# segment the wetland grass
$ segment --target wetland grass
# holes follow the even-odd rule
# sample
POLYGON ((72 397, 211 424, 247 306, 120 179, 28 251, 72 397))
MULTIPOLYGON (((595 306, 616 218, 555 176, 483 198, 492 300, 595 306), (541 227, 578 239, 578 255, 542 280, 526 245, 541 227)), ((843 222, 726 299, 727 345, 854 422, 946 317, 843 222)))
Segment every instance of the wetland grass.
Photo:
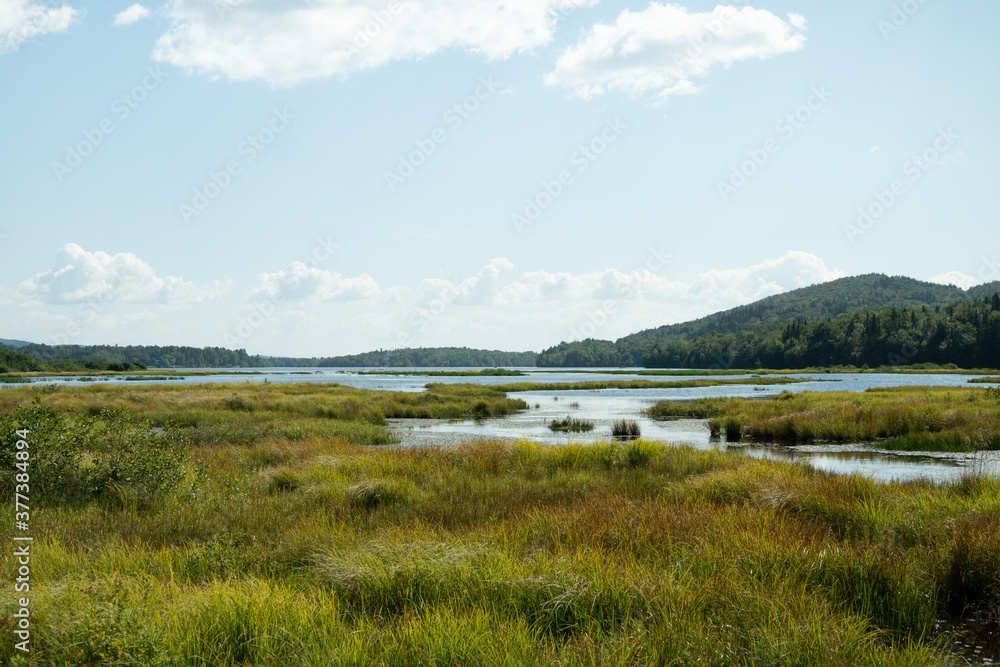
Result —
POLYGON ((970 451, 984 449, 1000 449, 1000 392, 988 388, 984 390, 963 388, 906 386, 900 387, 869 389, 864 392, 786 392, 762 399, 734 398, 700 399, 688 402, 662 401, 646 411, 653 418, 679 416, 709 419, 709 426, 714 436, 724 434, 729 441, 747 440, 788 443, 827 442, 876 442, 883 448, 916 451, 970 451))
MULTIPOLYGON (((242 401, 229 406, 233 385, 10 388, 0 394, 0 413, 8 415, 35 396, 69 420, 87 419, 95 405, 122 404, 152 420, 197 421, 176 430, 191 434, 210 423, 218 428, 189 443, 184 477, 149 503, 87 501, 72 507, 38 496, 32 511, 32 654, 29 664, 163 666, 325 664, 518 665, 894 665, 963 664, 947 651, 964 626, 995 627, 1000 577, 1000 481, 980 476, 941 486, 923 482, 881 484, 860 476, 834 476, 797 465, 641 440, 548 446, 525 442, 478 441, 447 448, 373 448, 353 424, 376 428, 375 414, 424 407, 499 402, 504 394, 476 394, 468 389, 416 399, 321 385, 256 385, 236 390, 242 401), (234 443, 227 435, 250 425, 267 430, 267 436, 234 443)), ((11 632, 0 633, 0 664, 17 664, 11 632)), ((0 620, 17 612, 14 596, 2 596, 0 620)), ((0 540, 11 543, 13 523, 0 521, 0 540)), ((2 566, 13 576, 13 558, 2 566)))

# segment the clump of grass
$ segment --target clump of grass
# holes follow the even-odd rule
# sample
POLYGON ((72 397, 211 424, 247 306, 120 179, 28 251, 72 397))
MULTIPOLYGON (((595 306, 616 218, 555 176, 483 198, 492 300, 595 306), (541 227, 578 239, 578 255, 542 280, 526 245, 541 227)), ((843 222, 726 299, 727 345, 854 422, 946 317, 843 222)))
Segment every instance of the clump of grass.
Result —
POLYGON ((368 510, 372 510, 382 506, 397 503, 405 499, 405 495, 397 486, 382 480, 378 479, 359 482, 344 489, 343 494, 351 505, 368 510))
POLYGON ((298 475, 293 471, 286 468, 275 472, 268 477, 268 487, 271 492, 285 492, 297 490, 301 485, 301 481, 298 475))
POLYGON ((587 420, 574 418, 568 416, 563 420, 554 420, 549 424, 549 428, 553 431, 558 432, 586 432, 591 431, 595 428, 593 422, 587 420))
POLYGON ((225 405, 229 410, 234 411, 252 412, 255 408, 253 401, 234 392, 229 398, 225 399, 225 405))
POLYGON ((614 438, 619 439, 635 439, 641 436, 641 430, 638 423, 633 420, 627 420, 623 418, 612 423, 611 428, 611 433, 614 438))
POLYGON ((0 375, 0 383, 7 384, 28 384, 32 383, 31 378, 20 375, 0 375))

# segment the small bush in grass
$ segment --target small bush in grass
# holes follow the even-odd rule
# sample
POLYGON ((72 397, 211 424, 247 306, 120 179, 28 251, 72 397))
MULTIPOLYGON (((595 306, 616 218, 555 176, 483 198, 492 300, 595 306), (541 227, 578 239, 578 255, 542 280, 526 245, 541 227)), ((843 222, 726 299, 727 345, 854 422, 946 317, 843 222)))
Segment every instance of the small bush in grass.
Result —
POLYGON ((255 409, 252 401, 234 392, 229 398, 225 399, 225 404, 228 409, 234 411, 240 411, 251 412, 255 409))
MULTIPOLYGON (((30 407, 19 408, 14 417, 0 416, 0 470, 5 477, 16 475, 16 429, 28 429, 31 484, 35 502, 47 504, 76 504, 104 497, 114 504, 145 504, 149 499, 174 487, 185 475, 184 463, 187 455, 187 440, 171 424, 158 429, 147 422, 135 422, 127 409, 102 410, 97 416, 78 418, 72 422, 56 410, 36 402, 30 407)), ((4 485, 6 493, 13 485, 4 485)))

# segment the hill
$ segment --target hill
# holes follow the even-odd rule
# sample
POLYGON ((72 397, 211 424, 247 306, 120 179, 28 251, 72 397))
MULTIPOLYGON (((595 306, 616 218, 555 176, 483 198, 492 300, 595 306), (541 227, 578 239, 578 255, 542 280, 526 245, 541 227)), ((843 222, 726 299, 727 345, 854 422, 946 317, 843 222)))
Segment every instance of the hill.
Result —
POLYGON ((538 357, 538 365, 552 367, 583 366, 642 366, 645 354, 679 340, 690 340, 703 336, 752 331, 763 326, 786 325, 798 321, 813 321, 830 319, 865 308, 935 308, 947 306, 963 300, 988 298, 1000 288, 1000 282, 975 287, 968 291, 954 286, 925 282, 901 276, 892 277, 880 274, 859 275, 798 289, 691 321, 647 330, 621 338, 617 341, 586 341, 561 344, 543 351, 538 357))
POLYGON ((830 319, 794 322, 786 325, 764 325, 748 332, 715 333, 682 340, 676 339, 656 347, 644 356, 644 366, 656 368, 801 368, 832 366, 880 367, 928 364, 966 368, 1000 368, 1000 293, 996 293, 989 299, 960 301, 952 305, 940 307, 862 309, 830 319))
POLYGON ((13 348, 19 348, 30 344, 30 342, 13 339, 6 339, 0 338, 0 345, 7 346, 13 348))

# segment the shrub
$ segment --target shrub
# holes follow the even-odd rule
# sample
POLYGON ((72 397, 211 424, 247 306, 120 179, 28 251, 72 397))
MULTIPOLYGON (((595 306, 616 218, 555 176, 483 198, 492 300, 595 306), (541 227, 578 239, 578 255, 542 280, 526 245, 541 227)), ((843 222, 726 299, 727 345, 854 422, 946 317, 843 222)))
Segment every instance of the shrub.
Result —
MULTIPOLYGON (((71 421, 55 410, 36 401, 32 406, 19 408, 14 417, 0 416, 0 470, 5 477, 15 475, 16 429, 29 429, 29 471, 34 502, 44 504, 82 503, 104 497, 113 500, 127 497, 145 500, 173 488, 185 475, 184 463, 187 452, 187 442, 176 428, 170 425, 156 429, 148 421, 135 422, 127 409, 102 410, 96 417, 84 417, 71 421)), ((13 486, 5 483, 3 493, 9 493, 13 486)))

